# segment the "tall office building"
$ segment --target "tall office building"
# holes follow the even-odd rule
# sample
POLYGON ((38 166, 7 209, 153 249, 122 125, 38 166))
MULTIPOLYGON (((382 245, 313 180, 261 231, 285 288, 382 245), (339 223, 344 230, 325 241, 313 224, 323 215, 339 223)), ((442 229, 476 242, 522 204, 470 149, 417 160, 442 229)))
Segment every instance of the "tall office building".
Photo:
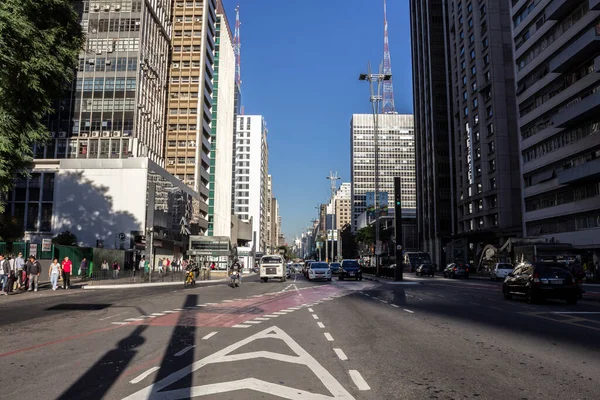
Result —
MULTIPOLYGON (((412 209, 413 214, 416 206, 415 147, 415 138, 412 115, 394 114, 379 114, 378 119, 379 167, 379 193, 388 193, 388 199, 394 199, 394 177, 399 176, 402 182, 402 203, 405 210, 412 209)), ((367 210, 366 196, 368 192, 374 192, 375 188, 374 126, 373 115, 369 114, 354 114, 351 121, 351 166, 352 228, 354 232, 357 228, 357 221, 359 216, 367 210)))
POLYGON ((273 252, 272 231, 273 227, 272 216, 272 205, 273 201, 272 180, 272 176, 268 173, 267 180, 267 192, 266 196, 267 202, 267 221, 266 225, 267 233, 267 239, 266 246, 268 254, 273 252))
POLYGON ((213 91, 216 14, 216 0, 175 0, 173 4, 172 26, 173 30, 170 72, 167 135, 167 170, 186 183, 201 195, 204 202, 208 204, 209 195, 211 138, 211 111, 213 91))
POLYGON ((448 38, 446 49, 450 62, 452 116, 453 146, 455 213, 456 234, 459 239, 449 257, 475 261, 477 249, 487 244, 501 245, 508 237, 521 235, 521 190, 519 170, 519 150, 514 73, 512 51, 510 6, 508 1, 459 1, 451 0, 446 2, 448 6, 446 24, 448 38))
POLYGON ((450 68, 449 61, 445 55, 446 34, 444 28, 444 0, 410 0, 410 9, 413 79, 413 91, 416 150, 417 208, 417 220, 421 251, 430 252, 434 263, 441 265, 445 264, 444 248, 450 240, 452 233, 452 211, 451 168, 449 147, 452 146, 449 120, 450 114, 448 100, 449 85, 447 72, 450 68), (445 60, 445 66, 439 64, 445 60))
POLYGON ((277 247, 281 245, 279 239, 281 232, 281 217, 279 213, 279 204, 276 198, 272 197, 271 200, 271 210, 270 215, 271 221, 270 234, 271 252, 277 252, 277 247))
POLYGON ((525 1, 513 4, 511 14, 513 27, 517 85, 517 102, 519 111, 521 166, 524 203, 523 231, 526 236, 553 238, 581 249, 593 250, 596 260, 600 259, 600 121, 597 116, 600 106, 600 76, 597 72, 600 67, 600 3, 596 1, 555 1, 549 2, 525 1))
POLYGON ((214 70, 212 104, 210 168, 208 215, 208 234, 216 236, 230 236, 231 228, 232 165, 235 107, 235 59, 230 26, 221 1, 218 0, 216 13, 217 13, 214 62, 214 70))
POLYGON ((267 240, 267 208, 268 202, 267 197, 268 173, 267 169, 268 163, 268 152, 266 123, 263 117, 258 115, 238 116, 236 123, 235 177, 234 212, 243 221, 252 221, 253 238, 252 245, 255 251, 265 251, 267 240))
MULTIPOLYGON (((331 229, 340 230, 347 224, 351 224, 351 183, 347 182, 341 184, 340 188, 337 190, 327 206, 327 214, 332 216, 327 218, 333 220, 333 216, 335 212, 335 227, 331 229)), ((334 224, 332 222, 327 224, 334 224)))

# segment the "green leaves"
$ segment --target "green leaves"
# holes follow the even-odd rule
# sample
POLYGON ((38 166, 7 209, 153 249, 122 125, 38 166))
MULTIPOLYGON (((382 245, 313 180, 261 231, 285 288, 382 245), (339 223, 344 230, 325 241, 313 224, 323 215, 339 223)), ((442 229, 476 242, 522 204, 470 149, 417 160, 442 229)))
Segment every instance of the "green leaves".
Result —
POLYGON ((0 5, 0 214, 4 207, 2 199, 11 188, 17 175, 25 173, 33 157, 32 147, 34 143, 45 143, 48 139, 48 130, 41 122, 43 117, 52 111, 52 101, 60 98, 67 83, 72 80, 77 59, 84 42, 84 36, 70 0, 1 0, 0 5))

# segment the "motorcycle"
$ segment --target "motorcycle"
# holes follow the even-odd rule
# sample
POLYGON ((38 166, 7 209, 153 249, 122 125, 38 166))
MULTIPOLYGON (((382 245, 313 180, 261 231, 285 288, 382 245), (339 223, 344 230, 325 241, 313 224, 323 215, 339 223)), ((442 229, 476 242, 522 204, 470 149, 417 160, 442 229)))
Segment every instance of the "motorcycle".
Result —
POLYGON ((239 286, 240 278, 239 272, 233 272, 230 276, 230 285, 234 288, 239 286))

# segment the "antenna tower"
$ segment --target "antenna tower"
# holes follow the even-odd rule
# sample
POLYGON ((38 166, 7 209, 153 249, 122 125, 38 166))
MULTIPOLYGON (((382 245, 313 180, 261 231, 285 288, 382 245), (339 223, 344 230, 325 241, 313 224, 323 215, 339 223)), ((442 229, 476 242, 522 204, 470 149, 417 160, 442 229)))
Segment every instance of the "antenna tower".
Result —
POLYGON ((241 80, 241 52, 240 29, 240 24, 241 26, 239 15, 239 11, 240 7, 238 3, 236 10, 236 20, 234 38, 234 43, 235 63, 236 67, 235 68, 235 81, 238 86, 241 86, 242 81, 241 80))
MULTIPOLYGON (((384 0, 384 58, 383 73, 391 75, 392 74, 391 63, 391 59, 389 47, 388 31, 387 14, 387 9, 386 0, 384 0)), ((394 96, 392 79, 383 82, 383 103, 382 108, 384 114, 389 113, 394 113, 395 111, 394 96)))

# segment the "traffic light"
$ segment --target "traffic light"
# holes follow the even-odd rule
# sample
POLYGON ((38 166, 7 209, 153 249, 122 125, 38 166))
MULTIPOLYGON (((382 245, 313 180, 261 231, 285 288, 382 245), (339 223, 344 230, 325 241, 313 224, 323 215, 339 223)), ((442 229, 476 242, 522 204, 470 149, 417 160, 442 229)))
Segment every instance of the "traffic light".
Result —
POLYGON ((401 193, 398 192, 400 191, 396 191, 394 195, 395 197, 395 207, 401 207, 401 193))

